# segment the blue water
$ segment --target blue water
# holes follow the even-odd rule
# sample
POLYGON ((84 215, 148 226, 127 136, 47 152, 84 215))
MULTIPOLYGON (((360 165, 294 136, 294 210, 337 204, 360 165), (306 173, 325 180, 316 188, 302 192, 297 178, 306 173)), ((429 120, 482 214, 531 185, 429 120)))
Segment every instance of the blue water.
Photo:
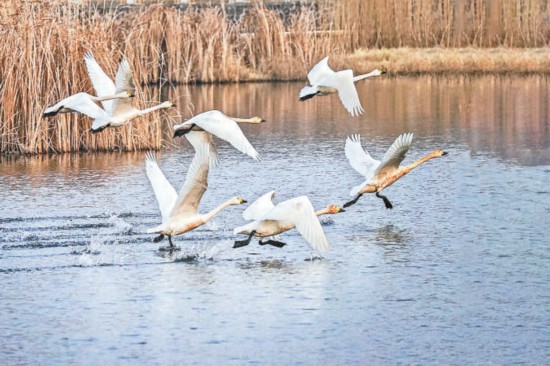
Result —
MULTIPOLYGON (((277 190, 276 203, 305 193, 317 208, 349 201, 349 190, 363 180, 348 164, 343 152, 346 135, 362 133, 364 146, 378 159, 400 133, 409 131, 416 134, 405 164, 437 148, 450 153, 423 165, 384 191, 395 207, 389 211, 374 195, 366 195, 344 213, 321 219, 331 248, 320 257, 295 230, 282 235, 283 249, 253 244, 234 251, 232 228, 243 224, 242 206, 228 208, 203 227, 174 239, 182 251, 164 255, 145 230, 160 223, 156 202, 144 171, 144 153, 81 154, 44 157, 0 158, 0 363, 5 364, 374 364, 546 364, 550 358, 550 134, 547 79, 486 77, 452 79, 423 77, 406 79, 380 79, 358 85, 365 114, 355 119, 346 114, 335 95, 298 103, 296 96, 301 83, 254 84, 179 88, 172 93, 192 97, 177 104, 193 103, 196 112, 216 107, 236 116, 262 115, 269 123, 242 128, 264 159, 259 164, 218 140, 221 164, 210 172, 209 187, 200 206, 203 213, 236 194, 250 202, 269 190, 277 190)), ((177 190, 182 184, 193 152, 184 139, 158 153, 159 164, 177 190)))

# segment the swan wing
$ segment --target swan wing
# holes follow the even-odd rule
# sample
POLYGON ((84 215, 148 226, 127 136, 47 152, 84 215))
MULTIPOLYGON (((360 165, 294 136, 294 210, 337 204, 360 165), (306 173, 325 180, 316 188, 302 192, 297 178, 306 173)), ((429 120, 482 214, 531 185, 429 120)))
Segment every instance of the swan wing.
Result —
POLYGON ((202 113, 190 119, 185 123, 194 124, 206 131, 228 142, 239 151, 259 161, 260 157, 258 153, 250 143, 236 122, 219 111, 211 111, 202 113))
POLYGON ((192 130, 184 135, 194 148, 196 152, 202 145, 207 144, 209 145, 210 163, 210 167, 216 167, 219 163, 219 159, 217 149, 214 144, 212 136, 209 132, 203 131, 194 131, 192 130))
POLYGON ((99 118, 103 118, 107 116, 106 112, 102 109, 95 103, 91 100, 89 95, 85 93, 77 93, 63 100, 56 104, 56 106, 61 107, 72 110, 79 113, 84 114, 90 117, 95 119, 99 118))
POLYGON ((376 170, 375 174, 383 173, 387 169, 394 169, 399 167, 400 163, 404 160, 407 153, 412 143, 413 137, 413 133, 405 133, 396 138, 396 139, 385 154, 380 164, 376 170))
POLYGON ((275 207, 273 201, 275 195, 275 191, 270 191, 259 198, 248 206, 246 210, 242 214, 245 220, 258 220, 262 218, 265 214, 275 207))
POLYGON ((353 71, 349 69, 336 72, 334 75, 324 80, 321 85, 331 87, 337 89, 340 100, 344 106, 353 117, 363 113, 364 111, 361 105, 359 98, 353 79, 353 71))
POLYGON ((328 241, 312 205, 309 199, 305 196, 301 196, 280 203, 262 217, 263 220, 274 220, 288 222, 294 224, 297 230, 312 247, 322 252, 326 251, 329 247, 328 241))
POLYGON ((380 165, 380 161, 372 158, 368 152, 362 148, 361 143, 360 134, 355 134, 347 137, 345 145, 345 154, 352 168, 362 175, 368 179, 374 176, 375 169, 380 165))
POLYGON ((329 57, 327 56, 317 63, 310 71, 307 76, 309 81, 311 85, 316 85, 320 83, 325 79, 335 74, 335 72, 329 67, 328 62, 329 57))
MULTIPOLYGON (((128 92, 133 95, 135 94, 136 90, 131 71, 130 66, 127 60, 123 59, 120 63, 116 76, 116 88, 115 93, 128 92)), ((134 98, 122 98, 113 100, 112 108, 109 112, 113 115, 119 115, 124 114, 130 112, 134 110, 132 103, 134 98)))
POLYGON ((194 157, 188 169, 187 175, 183 186, 180 191, 171 213, 170 212, 170 217, 174 217, 187 214, 195 214, 198 212, 198 208, 200 201, 206 190, 208 185, 209 159, 209 144, 204 144, 196 150, 194 157))
MULTIPOLYGON (((87 52, 84 54, 84 58, 90 79, 98 97, 101 97, 113 95, 116 93, 116 88, 114 82, 106 74, 97 62, 91 52, 87 52)), ((110 109, 111 111, 113 100, 101 101, 103 108, 109 113, 110 109)))
POLYGON ((169 182, 159 167, 156 160, 155 155, 151 152, 147 152, 145 160, 146 164, 146 174, 150 182, 157 200, 161 214, 163 223, 166 222, 177 198, 177 194, 174 188, 169 182))

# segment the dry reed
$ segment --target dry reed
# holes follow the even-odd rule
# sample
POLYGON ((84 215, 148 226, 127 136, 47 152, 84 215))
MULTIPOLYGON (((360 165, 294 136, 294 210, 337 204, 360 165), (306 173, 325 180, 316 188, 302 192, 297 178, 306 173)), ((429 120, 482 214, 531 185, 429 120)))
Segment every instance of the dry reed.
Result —
POLYGON ((67 0, 48 2, 6 0, 0 7, 0 152, 34 153, 97 150, 132 150, 161 148, 170 129, 162 111, 135 120, 127 126, 92 135, 88 132, 90 121, 85 116, 63 115, 49 119, 40 118, 45 107, 78 91, 93 92, 82 57, 90 49, 107 74, 114 76, 119 61, 123 56, 129 60, 138 90, 136 99, 141 109, 147 100, 155 103, 162 99, 149 85, 154 83, 233 82, 248 80, 280 80, 303 79, 310 66, 325 55, 331 54, 331 64, 336 68, 341 66, 356 67, 360 73, 382 64, 394 73, 427 72, 516 71, 549 72, 548 49, 523 50, 516 47, 547 47, 550 37, 548 0, 493 1, 487 0, 469 0, 462 2, 450 0, 353 0, 343 1, 319 0, 315 6, 304 6, 286 18, 258 3, 237 21, 231 21, 221 7, 191 8, 185 11, 162 5, 144 6, 128 12, 103 13, 92 7, 80 7, 67 0), (495 46, 516 48, 491 50, 484 53, 475 47, 491 47, 495 46), (442 52, 441 47, 454 47, 449 51, 442 52), (423 52, 417 47, 431 47, 423 52))

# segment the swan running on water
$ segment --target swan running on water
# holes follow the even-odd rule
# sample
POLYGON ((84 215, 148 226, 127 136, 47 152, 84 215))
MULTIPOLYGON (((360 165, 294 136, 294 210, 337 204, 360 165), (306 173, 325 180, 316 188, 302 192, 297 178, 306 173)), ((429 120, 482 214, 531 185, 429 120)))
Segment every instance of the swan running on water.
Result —
POLYGON ((356 134, 351 136, 346 139, 345 148, 345 154, 351 166, 366 178, 365 182, 360 185, 353 188, 350 193, 351 197, 357 195, 355 199, 344 204, 344 207, 348 207, 356 203, 359 198, 365 193, 375 193, 377 197, 382 198, 387 209, 392 209, 393 205, 386 196, 379 194, 382 190, 391 185, 400 178, 421 164, 431 159, 447 155, 443 150, 435 150, 424 157, 406 166, 400 167, 400 164, 404 159, 412 143, 413 137, 413 133, 406 133, 399 136, 394 142, 385 154, 382 161, 373 159, 367 151, 362 148, 360 139, 360 135, 356 134))
POLYGON ((213 135, 228 142, 238 150, 258 161, 261 159, 260 156, 248 140, 238 125, 238 123, 260 124, 266 121, 260 117, 245 118, 229 117, 217 110, 211 110, 197 115, 183 123, 174 126, 174 137, 185 135, 193 146, 195 146, 195 141, 199 139, 205 142, 208 142, 211 147, 211 162, 218 162, 217 151, 213 143, 211 135, 213 135), (209 135, 204 134, 205 130, 209 135))
POLYGON ((339 207, 334 205, 330 205, 326 208, 315 212, 309 199, 305 196, 300 196, 280 203, 275 206, 272 202, 276 191, 270 191, 259 198, 248 207, 243 213, 243 217, 247 220, 255 220, 247 225, 238 227, 234 229, 234 234, 241 234, 248 235, 247 239, 239 241, 235 241, 234 248, 242 247, 249 244, 253 236, 260 237, 259 245, 272 245, 280 248, 287 244, 272 239, 265 241, 261 239, 268 237, 275 236, 295 228, 313 248, 321 252, 328 250, 329 245, 317 216, 328 214, 335 214, 345 211, 339 207))
POLYGON ((386 73, 385 69, 378 68, 366 74, 360 75, 354 77, 352 69, 343 70, 335 72, 328 65, 328 55, 315 65, 307 75, 309 81, 311 85, 305 87, 300 91, 299 100, 304 101, 315 96, 322 96, 331 94, 337 92, 342 103, 346 109, 352 116, 356 116, 364 112, 360 102, 358 94, 354 83, 367 78, 381 75, 386 73))
POLYGON ((162 217, 162 223, 154 228, 148 229, 146 233, 154 233, 161 234, 154 239, 155 243, 161 241, 166 235, 170 244, 169 249, 174 249, 172 236, 183 234, 205 224, 213 217, 228 206, 246 203, 241 197, 233 197, 206 214, 198 214, 198 206, 208 186, 209 160, 209 145, 205 144, 198 148, 188 170, 184 185, 178 195, 160 169, 153 154, 149 152, 146 156, 146 173, 154 191, 162 217))

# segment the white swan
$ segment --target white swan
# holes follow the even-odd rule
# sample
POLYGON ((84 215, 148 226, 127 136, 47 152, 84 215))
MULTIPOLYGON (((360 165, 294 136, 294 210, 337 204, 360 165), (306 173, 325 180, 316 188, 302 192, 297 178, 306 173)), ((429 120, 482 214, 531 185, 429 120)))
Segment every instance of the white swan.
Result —
POLYGON ((358 195, 355 199, 344 204, 344 207, 348 207, 356 203, 359 198, 365 193, 374 193, 384 201, 386 208, 391 209, 393 206, 387 197, 380 194, 383 189, 391 185, 400 178, 421 164, 431 159, 447 155, 443 150, 435 150, 424 157, 404 167, 399 166, 404 159, 412 143, 413 137, 413 133, 404 133, 397 138, 385 154, 382 161, 373 159, 367 151, 362 148, 360 139, 360 135, 353 135, 346 139, 345 150, 345 154, 351 166, 367 179, 362 184, 353 188, 350 193, 351 196, 358 195))
MULTIPOLYGON (((174 126, 174 137, 185 135, 188 136, 196 133, 205 131, 222 139, 227 141, 238 150, 258 161, 260 160, 260 156, 243 133, 237 123, 244 123, 259 124, 266 121, 262 118, 257 116, 250 118, 243 118, 229 117, 217 110, 211 110, 197 115, 183 123, 174 126)), ((202 134, 203 135, 187 137, 193 145, 192 139, 209 139, 210 146, 214 146, 211 138, 206 135, 202 134)), ((217 161, 217 158, 213 160, 217 161)))
POLYGON ((304 101, 317 95, 320 96, 331 94, 337 92, 342 103, 347 110, 352 116, 356 116, 364 112, 360 102, 358 94, 356 89, 354 83, 369 77, 378 76, 387 72, 384 69, 378 68, 366 74, 360 75, 354 77, 352 69, 343 70, 336 72, 331 69, 328 65, 328 55, 315 65, 307 75, 309 81, 311 85, 303 88, 300 92, 299 100, 304 101))
POLYGON ((209 145, 205 144, 198 148, 188 170, 184 185, 178 195, 160 169, 153 154, 147 152, 146 159, 146 173, 154 191, 162 217, 162 223, 154 228, 148 229, 146 233, 160 233, 153 241, 158 242, 168 235, 170 249, 174 248, 172 236, 179 235, 194 229, 204 224, 226 207, 247 202, 239 197, 233 197, 213 210, 206 214, 198 214, 198 207, 201 199, 207 188, 209 165, 209 145))
POLYGON ((301 196, 282 202, 275 206, 272 201, 275 195, 275 191, 270 191, 259 198, 248 207, 243 213, 243 217, 247 220, 255 220, 247 225, 238 227, 234 229, 234 234, 243 234, 248 235, 247 239, 239 241, 235 241, 234 248, 242 247, 249 244, 253 236, 260 237, 259 245, 264 245, 269 244, 280 248, 287 244, 279 241, 273 240, 262 241, 262 238, 278 235, 291 229, 296 228, 298 231, 313 248, 322 252, 328 250, 329 244, 325 236, 317 216, 328 214, 334 214, 345 211, 339 207, 334 205, 330 205, 326 208, 318 211, 314 211, 312 204, 306 196, 301 196))
MULTIPOLYGON (((114 99, 122 99, 134 97, 134 90, 127 90, 123 84, 116 87, 112 80, 107 76, 98 64, 91 53, 87 52, 84 56, 88 72, 94 88, 98 96, 96 97, 84 92, 77 93, 62 100, 51 107, 47 107, 43 114, 43 117, 55 116, 59 113, 81 113, 90 116, 101 116, 102 112, 101 108, 94 103, 101 102, 105 110, 109 111, 114 99)), ((124 60, 119 66, 119 73, 122 73, 121 68, 125 67, 123 66, 124 60)), ((125 81, 117 79, 117 83, 125 81)))
MULTIPOLYGON (((132 100, 126 99, 117 99, 110 102, 102 102, 105 109, 100 111, 102 113, 90 114, 86 114, 90 117, 95 119, 92 124, 91 132, 96 133, 101 131, 108 127, 120 127, 130 122, 133 118, 145 115, 159 109, 169 108, 175 106, 173 102, 167 101, 155 106, 141 110, 133 107, 132 100)), ((93 75, 92 81, 97 80, 97 82, 93 82, 94 87, 99 96, 104 93, 108 93, 112 90, 113 84, 96 62, 92 55, 88 53, 85 57, 87 67, 90 75, 93 75)), ((130 67, 128 61, 124 59, 120 64, 116 76, 116 83, 114 84, 116 92, 125 91, 135 94, 135 88, 130 67)))

